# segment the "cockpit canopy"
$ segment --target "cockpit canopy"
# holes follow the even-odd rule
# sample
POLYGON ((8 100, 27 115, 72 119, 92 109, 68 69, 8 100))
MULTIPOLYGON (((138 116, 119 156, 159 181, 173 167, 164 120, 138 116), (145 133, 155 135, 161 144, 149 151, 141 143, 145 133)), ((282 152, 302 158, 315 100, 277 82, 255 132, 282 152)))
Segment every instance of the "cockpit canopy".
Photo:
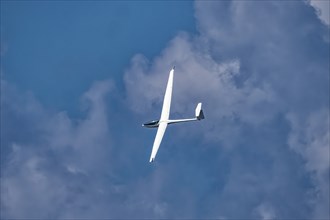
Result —
POLYGON ((147 122, 142 125, 149 128, 151 128, 158 127, 159 125, 159 120, 154 120, 147 122))

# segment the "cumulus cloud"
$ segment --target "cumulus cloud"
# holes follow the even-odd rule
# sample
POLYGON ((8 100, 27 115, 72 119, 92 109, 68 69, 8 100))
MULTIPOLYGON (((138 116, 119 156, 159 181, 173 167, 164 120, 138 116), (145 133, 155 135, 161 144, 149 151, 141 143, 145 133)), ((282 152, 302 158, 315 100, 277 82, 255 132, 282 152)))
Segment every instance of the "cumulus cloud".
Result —
MULTIPOLYGON (((110 81, 95 83, 92 87, 83 97, 87 107, 85 118, 77 121, 72 119, 64 112, 52 112, 46 109, 36 100, 32 94, 23 94, 5 81, 2 81, 2 103, 2 125, 4 130, 2 142, 2 152, 8 156, 2 157, 1 196, 2 211, 1 216, 7 218, 61 218, 73 216, 84 217, 86 213, 93 213, 97 216, 96 208, 88 204, 92 194, 96 193, 100 190, 99 181, 95 183, 89 179, 98 174, 96 168, 106 166, 106 159, 110 158, 111 143, 107 120, 106 107, 103 99, 113 86, 110 81), (85 210, 87 206, 92 210, 85 210), (14 126, 21 125, 20 129, 14 126)), ((103 195, 99 191, 99 196, 103 195)))
POLYGON ((303 2, 293 1, 256 2, 252 1, 196 1, 195 13, 199 34, 195 35, 183 32, 174 37, 157 57, 149 60, 141 54, 134 55, 124 75, 125 94, 119 94, 112 81, 95 82, 82 97, 83 117, 74 118, 66 113, 47 109, 32 94, 19 91, 6 82, 2 80, 1 95, 2 116, 1 146, 1 217, 8 218, 217 218, 225 219, 243 218, 271 218, 312 219, 329 218, 329 212, 329 142, 329 41, 324 41, 323 37, 329 34, 317 17, 313 8, 303 2), (198 124, 192 123, 169 128, 165 137, 156 163, 151 166, 147 161, 151 148, 154 132, 140 129, 140 120, 159 117, 169 69, 176 66, 171 113, 173 117, 193 115, 196 102, 203 102, 206 119, 198 124))
MULTIPOLYGON (((114 111, 108 103, 114 104, 112 97, 116 92, 113 82, 108 80, 94 83, 88 91, 82 95, 81 101, 83 113, 81 117, 77 118, 70 117, 66 112, 59 112, 46 108, 30 93, 22 92, 6 81, 1 81, 1 94, 5 94, 1 100, 2 109, 1 114, 1 174, 1 218, 50 218, 55 219, 78 218, 133 218, 137 217, 152 218, 157 218, 168 216, 168 205, 159 194, 163 193, 164 180, 169 179, 171 175, 165 169, 145 170, 149 166, 147 152, 150 148, 141 149, 143 139, 132 135, 141 131, 140 126, 136 132, 126 125, 132 124, 131 118, 114 111), (138 173, 136 167, 141 163, 138 173), (119 129, 124 124, 125 129, 119 129), (126 133, 119 135, 125 130, 126 133)), ((120 105, 120 101, 116 100, 115 104, 120 105)))
POLYGON ((326 0, 309 0, 308 2, 314 7, 318 16, 323 22, 329 26, 330 24, 330 2, 326 0))
POLYGON ((313 112, 308 118, 302 120, 297 118, 298 117, 290 112, 287 116, 292 125, 292 131, 288 140, 290 147, 303 156, 306 161, 306 169, 309 171, 312 178, 315 183, 315 188, 310 192, 316 194, 315 200, 312 202, 316 204, 314 217, 319 219, 319 216, 329 216, 329 174, 330 170, 329 163, 329 154, 330 156, 329 147, 329 109, 319 109, 321 110, 313 112))
POLYGON ((261 219, 267 220, 272 219, 276 219, 276 216, 274 212, 272 207, 268 204, 261 204, 261 205, 257 207, 256 212, 260 215, 258 216, 262 218, 261 219))
MULTIPOLYGON (((314 11, 303 2, 281 2, 277 1, 267 2, 234 1, 232 2, 196 2, 195 6, 199 35, 193 36, 182 32, 172 40, 159 56, 150 61, 140 54, 132 59, 131 68, 125 73, 125 81, 127 88, 127 99, 135 112, 142 115, 153 115, 158 116, 154 109, 160 109, 168 71, 171 65, 176 64, 176 72, 171 110, 174 117, 190 112, 196 102, 201 100, 204 104, 206 119, 201 128, 192 128, 189 133, 202 136, 215 150, 219 154, 224 154, 223 149, 238 153, 260 151, 260 156, 268 158, 272 164, 268 174, 258 172, 252 167, 259 162, 251 162, 252 157, 239 160, 232 158, 237 169, 231 170, 229 178, 225 180, 224 189, 209 200, 217 204, 226 204, 212 212, 213 216, 240 217, 253 216, 251 209, 265 218, 276 215, 277 218, 329 218, 329 200, 325 198, 329 191, 329 153, 328 144, 329 122, 328 118, 329 104, 329 42, 322 37, 330 35, 316 17, 314 11), (276 188, 280 191, 289 191, 290 183, 285 189, 280 181, 296 182, 300 188, 290 192, 299 201, 289 199, 280 193, 274 198, 265 201, 266 207, 259 199, 276 188), (298 175, 290 180, 291 171, 284 172, 286 166, 294 166, 305 174, 305 181, 298 175), (288 206, 308 207, 307 211, 288 211, 278 202, 282 199, 286 200, 288 206), (234 193, 239 189, 242 194, 246 194, 247 189, 255 193, 250 199, 242 198, 234 193), (235 184, 247 185, 249 181, 255 181, 259 188, 241 188, 235 184), (252 206, 235 213, 231 212, 239 204, 246 205, 247 201, 252 206), (267 178, 272 178, 282 174, 281 180, 270 183, 267 178), (249 163, 247 170, 241 163, 243 161, 249 163), (252 174, 244 179, 243 171, 252 174), (287 156, 282 155, 283 151, 287 152, 287 156), (247 150, 245 146, 254 147, 247 150), (232 197, 236 197, 234 201, 230 201, 232 197), (313 187, 304 187, 310 184, 313 187)), ((186 137, 188 132, 181 130, 177 134, 186 137)))

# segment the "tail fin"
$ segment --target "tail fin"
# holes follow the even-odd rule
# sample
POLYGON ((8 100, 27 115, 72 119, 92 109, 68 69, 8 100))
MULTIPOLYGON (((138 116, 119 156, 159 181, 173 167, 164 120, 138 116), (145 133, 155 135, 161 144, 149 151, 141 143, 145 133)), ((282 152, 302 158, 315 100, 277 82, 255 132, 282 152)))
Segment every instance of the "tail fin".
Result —
POLYGON ((202 108, 202 103, 198 103, 198 104, 195 111, 195 115, 198 120, 201 120, 205 118, 204 115, 202 108))

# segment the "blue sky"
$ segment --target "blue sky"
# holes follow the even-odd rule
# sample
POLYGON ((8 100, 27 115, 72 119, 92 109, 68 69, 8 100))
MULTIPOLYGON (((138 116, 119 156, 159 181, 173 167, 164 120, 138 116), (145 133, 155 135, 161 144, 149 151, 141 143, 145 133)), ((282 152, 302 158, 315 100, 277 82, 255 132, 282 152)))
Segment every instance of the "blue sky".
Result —
POLYGON ((137 1, 68 1, 1 1, 1 217, 55 219, 82 218, 93 219, 146 218, 288 219, 329 219, 329 10, 325 1, 196 1, 137 1), (169 126, 154 164, 148 162, 156 130, 141 128, 142 122, 159 118, 168 72, 174 64, 176 68, 171 113, 174 118, 192 115, 197 102, 203 102, 206 119, 200 122, 169 126))
POLYGON ((194 32, 195 28, 192 2, 160 2, 156 3, 148 2, 112 2, 102 1, 94 3, 89 1, 75 2, 48 2, 33 1, 29 2, 5 1, 2 5, 2 39, 9 49, 3 59, 4 78, 10 81, 14 81, 22 88, 33 91, 38 98, 48 105, 55 108, 61 107, 65 110, 75 108, 71 103, 81 95, 90 85, 93 81, 108 79, 110 74, 112 79, 116 80, 116 84, 122 87, 122 73, 133 55, 137 53, 142 53, 146 56, 151 58, 159 53, 169 40, 182 30, 194 32), (20 65, 14 65, 19 59, 20 65))

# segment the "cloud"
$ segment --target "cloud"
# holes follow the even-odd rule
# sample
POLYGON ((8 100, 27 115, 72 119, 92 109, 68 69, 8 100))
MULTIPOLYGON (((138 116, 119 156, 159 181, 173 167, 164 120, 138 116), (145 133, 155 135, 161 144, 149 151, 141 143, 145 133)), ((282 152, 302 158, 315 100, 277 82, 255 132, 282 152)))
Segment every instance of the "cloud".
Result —
POLYGON ((325 216, 329 215, 329 174, 330 170, 329 165, 329 154, 330 156, 329 147, 329 109, 321 109, 312 113, 309 117, 304 120, 300 120, 292 113, 287 116, 292 125, 292 132, 290 133, 289 142, 290 147, 303 156, 306 161, 306 169, 312 174, 310 174, 315 184, 315 188, 311 190, 317 195, 313 203, 317 204, 315 208, 314 218, 319 218, 319 216, 325 216))
POLYGON ((133 218, 137 216, 147 218, 158 218, 170 215, 168 202, 162 200, 163 188, 172 177, 165 166, 149 170, 148 156, 150 148, 141 148, 145 145, 143 135, 134 137, 134 133, 141 134, 141 128, 132 131, 132 127, 127 127, 128 123, 134 125, 130 117, 114 110, 112 105, 120 105, 120 101, 115 98, 117 92, 112 80, 94 82, 90 89, 81 96, 82 114, 79 118, 70 117, 66 112, 59 112, 48 109, 44 106, 30 93, 22 92, 6 81, 1 82, 1 94, 5 94, 1 100, 2 112, 1 150, 1 218, 50 218, 55 219, 78 218, 133 218), (16 132, 19 124, 20 132, 16 132), (124 124, 125 130, 121 128, 124 124))
POLYGON ((2 141, 2 152, 7 156, 2 158, 1 196, 2 212, 2 217, 11 218, 63 218, 72 216, 76 217, 99 216, 99 209, 90 205, 89 201, 96 195, 102 198, 102 186, 100 186, 100 180, 92 181, 99 172, 96 168, 106 166, 109 158, 112 145, 107 120, 106 107, 104 101, 105 95, 114 88, 111 81, 98 82, 83 96, 83 100, 86 104, 86 117, 78 120, 73 120, 64 112, 52 112, 46 109, 30 94, 21 93, 6 81, 2 81, 2 94, 6 94, 2 100, 2 125, 5 131, 2 141), (21 126, 17 134, 17 125, 21 126))
POLYGON ((267 204, 261 204, 256 210, 262 219, 266 220, 269 219, 276 219, 276 216, 271 206, 267 204))
POLYGON ((330 3, 329 1, 319 0, 311 0, 309 1, 308 1, 310 5, 314 7, 318 16, 321 20, 323 22, 327 25, 329 26, 330 24, 330 3))
POLYGON ((131 67, 125 72, 125 82, 127 90, 127 100, 135 112, 143 116, 150 115, 158 116, 154 109, 161 109, 161 105, 169 68, 175 64, 176 70, 171 110, 174 118, 192 112, 195 103, 201 100, 204 104, 206 119, 201 125, 188 127, 190 136, 186 130, 178 128, 177 136, 185 137, 198 136, 204 140, 204 145, 211 145, 216 155, 223 154, 230 156, 233 161, 222 191, 209 196, 207 200, 214 209, 206 211, 204 216, 223 216, 233 218, 252 216, 258 212, 260 217, 275 216, 279 218, 329 218, 329 200, 322 195, 329 195, 329 178, 326 174, 329 170, 328 132, 329 124, 328 116, 329 106, 329 43, 322 36, 329 36, 328 32, 316 17, 314 11, 303 2, 264 2, 234 1, 232 2, 196 2, 195 6, 199 35, 195 36, 185 33, 178 34, 168 45, 159 56, 150 61, 142 55, 138 55, 132 59, 131 67), (268 158, 270 170, 257 171, 261 158, 268 158), (245 194, 251 190, 251 198, 241 198, 240 193, 245 194), (294 170, 286 170, 288 166, 297 168, 301 174, 294 174, 294 170), (289 211, 280 203, 285 199, 287 207, 295 207, 289 211), (293 181, 297 184, 295 190, 290 188, 293 181), (269 199, 268 194, 277 196, 269 199), (298 209, 304 206, 304 211, 298 209), (247 145, 253 149, 246 149, 247 145), (253 182, 249 188, 249 181, 253 182), (241 154, 247 157, 242 159, 241 154))
POLYGON ((329 217, 329 200, 326 196, 329 192, 329 119, 329 71, 329 42, 322 37, 329 35, 312 8, 303 2, 210 1, 195 3, 195 15, 199 33, 195 35, 184 32, 178 33, 157 57, 149 60, 141 54, 134 55, 124 75, 125 91, 119 91, 111 80, 95 82, 87 92, 82 95, 82 115, 78 117, 47 108, 30 93, 21 91, 6 81, 1 82, 2 129, 1 136, 1 217, 8 218, 218 218, 226 219, 241 218, 276 218, 317 219, 329 217), (199 101, 203 102, 206 119, 200 122, 170 127, 165 135, 156 163, 150 166, 148 159, 155 131, 140 129, 141 121, 159 117, 169 69, 176 65, 171 115, 177 117, 193 115, 195 106, 199 101))

